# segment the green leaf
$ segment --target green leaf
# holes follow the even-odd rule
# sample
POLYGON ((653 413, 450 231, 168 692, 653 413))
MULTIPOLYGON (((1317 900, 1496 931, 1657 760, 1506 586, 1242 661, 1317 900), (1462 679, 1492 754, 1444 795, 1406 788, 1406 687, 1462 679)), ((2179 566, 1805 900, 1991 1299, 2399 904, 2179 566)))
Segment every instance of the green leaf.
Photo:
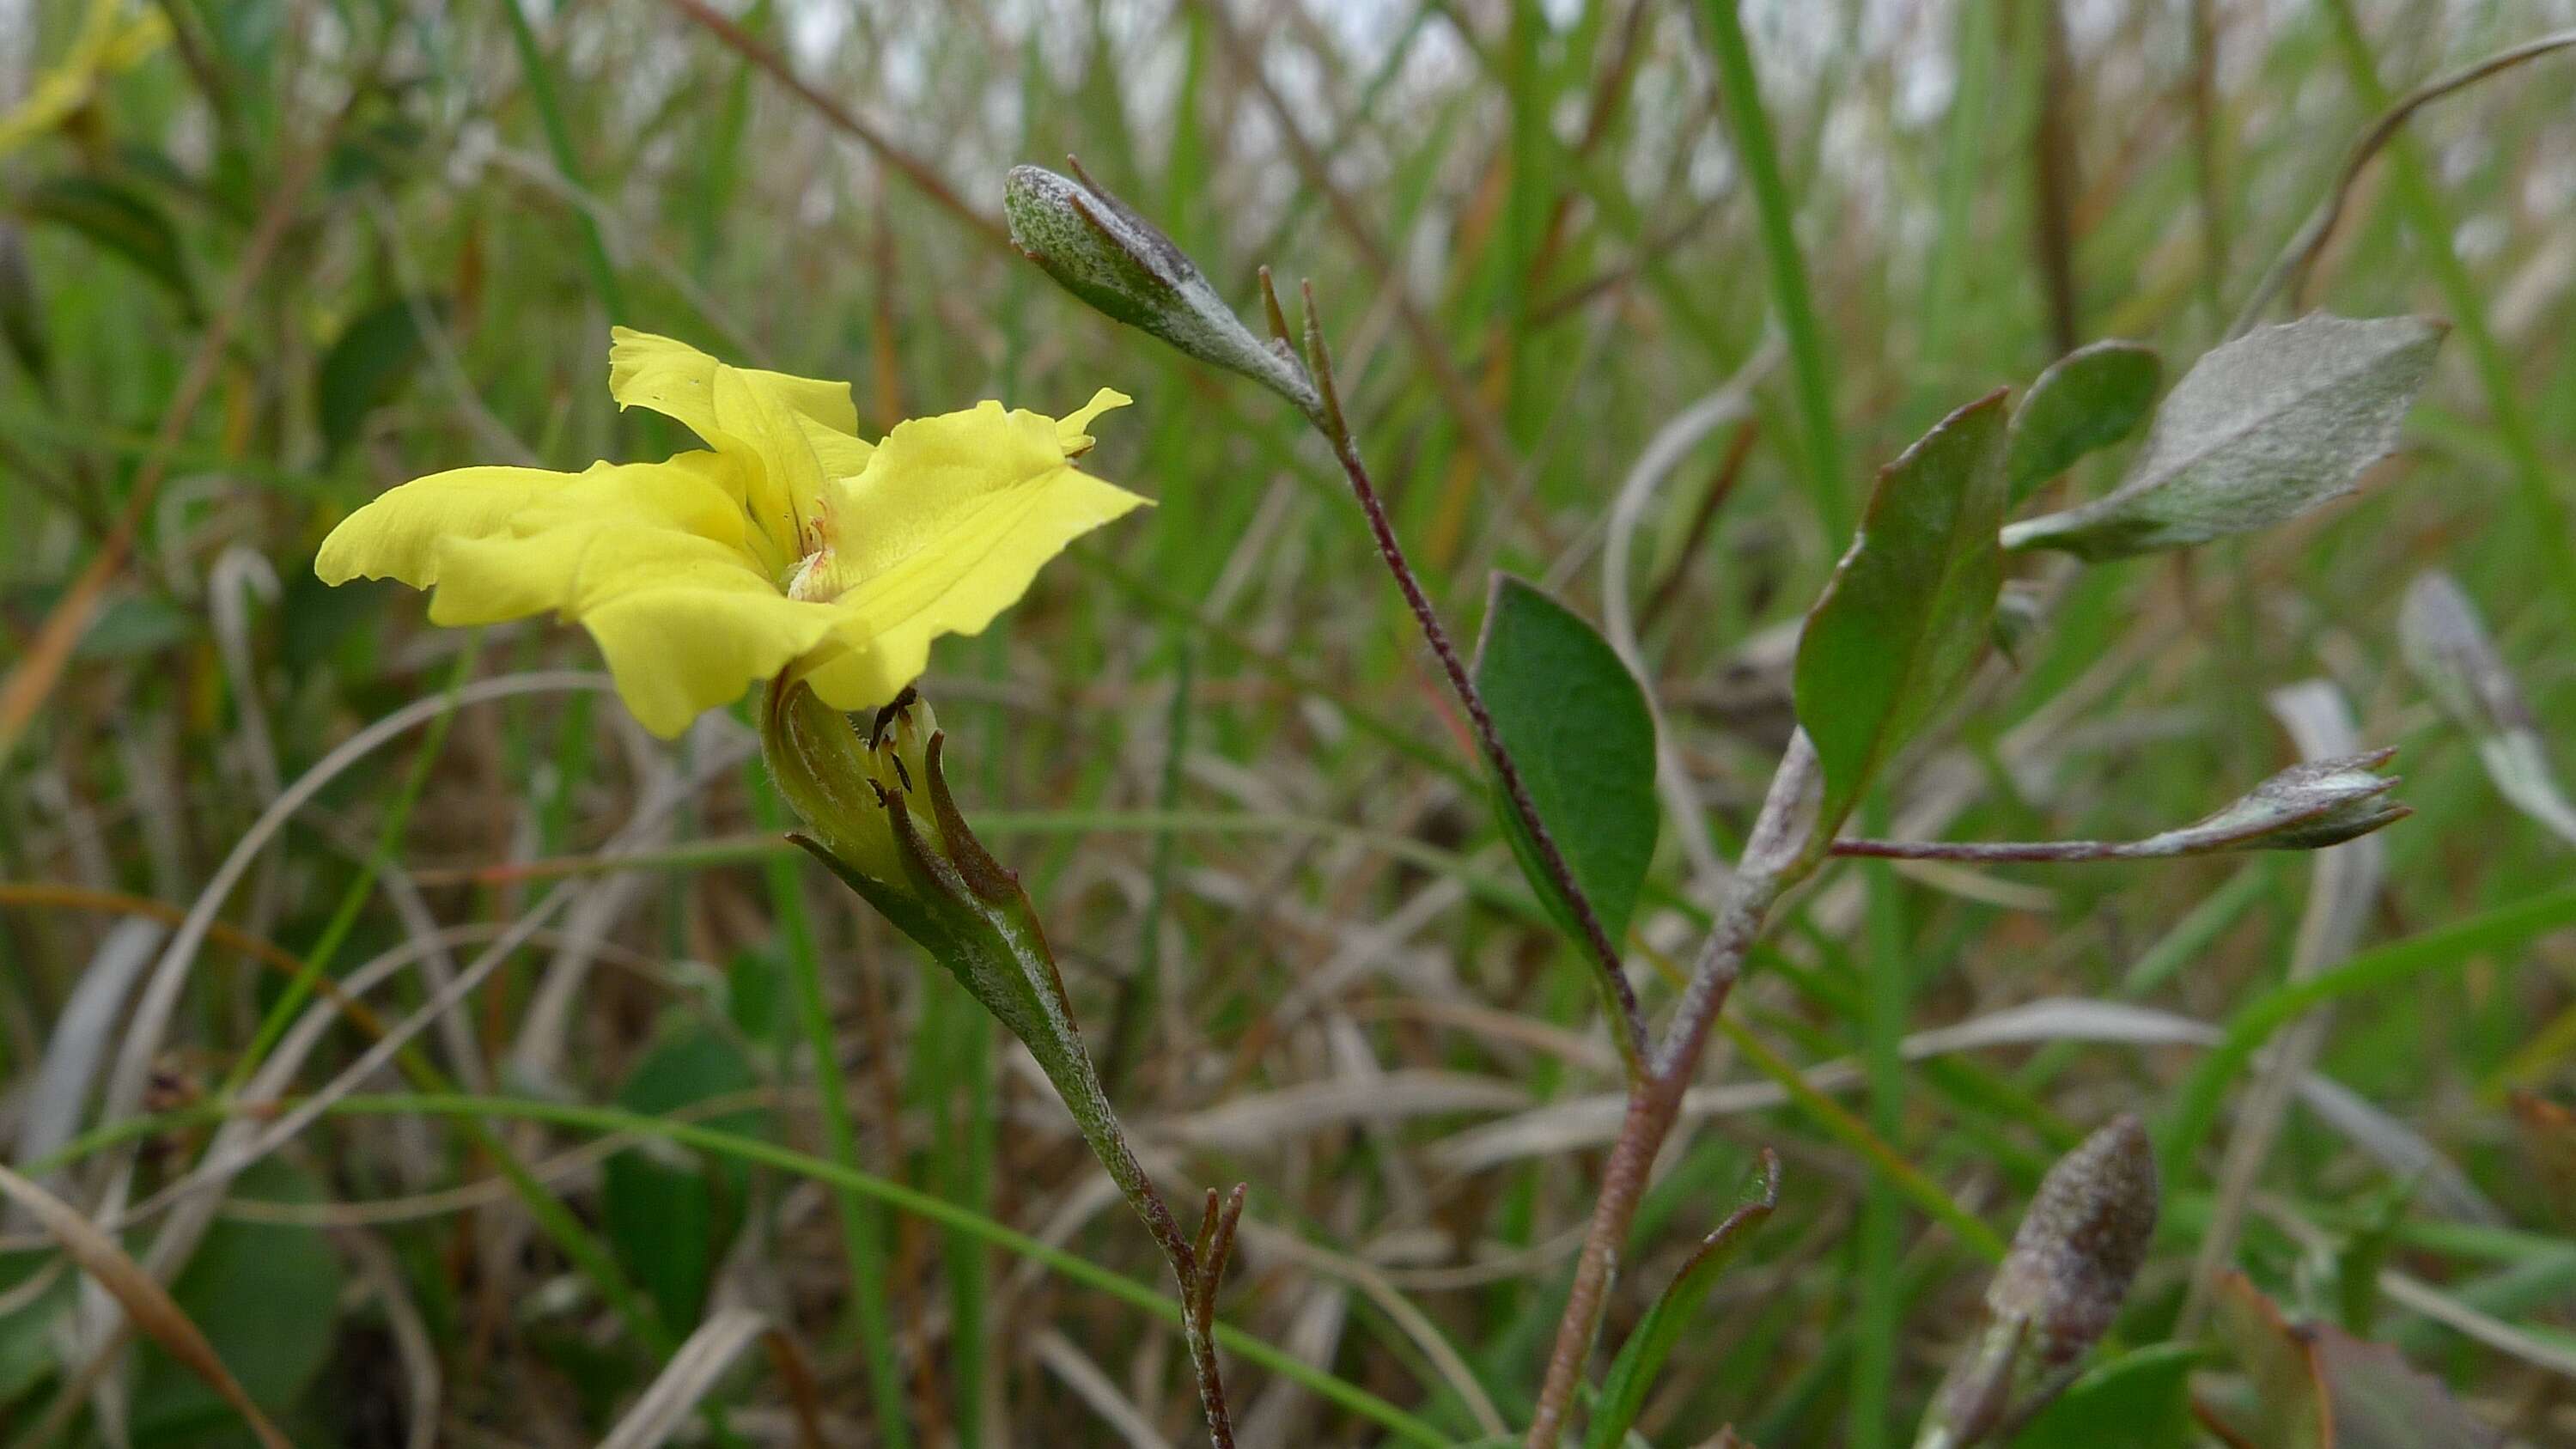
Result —
POLYGON ((197 293, 176 228, 159 205, 137 189, 95 176, 66 174, 37 183, 20 200, 19 213, 29 221, 51 221, 72 228, 97 245, 120 256, 157 281, 176 298, 184 315, 193 321, 199 313, 197 293))
MULTIPOLYGON (((251 1398, 274 1417, 284 1418, 331 1357, 344 1271, 321 1228, 229 1219, 219 1220, 208 1232, 170 1290, 178 1305, 203 1332, 251 1398)), ((198 1376, 149 1343, 141 1345, 131 1401, 132 1439, 138 1449, 251 1442, 238 1417, 198 1376)), ((312 1204, 328 1200, 321 1183, 299 1169, 271 1158, 242 1172, 236 1189, 246 1199, 312 1204)))
POLYGON ((2053 363, 2032 384, 2012 418, 2007 452, 2008 504, 2015 505, 2087 454, 2127 437, 2150 413, 2161 377, 2159 354, 2143 344, 2113 339, 2084 346, 2053 363))
POLYGON ((1587 1449, 1616 1449, 1625 1442, 1655 1378, 1724 1269, 1745 1240, 1777 1208, 1778 1158, 1765 1150, 1756 1196, 1735 1210, 1711 1232, 1624 1343, 1603 1384, 1587 1436, 1587 1449))
POLYGON ((335 456, 357 437, 368 415, 392 397, 420 359, 422 348, 412 299, 397 296, 351 321, 321 360, 317 370, 317 410, 328 456, 335 456))
MULTIPOLYGON (((698 1323, 715 1274, 742 1223, 749 1174, 738 1161, 707 1162, 684 1151, 661 1146, 627 1149, 610 1158, 603 1171, 602 1226, 613 1252, 632 1280, 651 1296, 664 1322, 680 1333, 698 1323)), ((662 1115, 757 1086, 757 1076, 732 1039, 702 1028, 656 1048, 637 1065, 619 1096, 619 1105, 633 1111, 662 1115)), ((710 1120, 730 1131, 757 1131, 760 1113, 745 1111, 710 1120)))
POLYGON ((1853 543, 1807 617, 1794 672, 1795 712, 1816 748, 1824 778, 1816 839, 1829 839, 1885 762, 1954 691, 1986 643, 2003 574, 1996 534, 2004 506, 2005 391, 1999 390, 1947 417, 1880 473, 1853 543))
MULTIPOLYGON (((1652 856, 1660 819, 1655 792, 1655 734, 1644 694, 1622 660, 1590 624, 1525 581, 1499 573, 1494 580, 1474 674, 1503 746, 1510 754, 1539 818, 1613 943, 1622 938, 1652 856)), ((1562 927, 1579 940, 1584 936, 1572 906, 1555 890, 1539 850, 1495 779, 1495 812, 1524 872, 1562 927)))
POLYGON ((2362 470, 2393 450, 2404 416, 2427 379, 2446 324, 2412 316, 2353 321, 2321 314, 2257 330, 2204 354, 2159 407, 2148 438, 2119 488, 2095 502, 2012 525, 2003 538, 2007 548, 2054 547, 2094 562, 2191 545, 2284 521, 2352 490, 2362 470))
POLYGON ((2135 1349, 2082 1375, 2064 1394, 2042 1410, 2010 1441, 2014 1449, 2164 1449, 2189 1441, 2188 1375, 2207 1357, 2201 1347, 2185 1343, 2158 1343, 2135 1349))

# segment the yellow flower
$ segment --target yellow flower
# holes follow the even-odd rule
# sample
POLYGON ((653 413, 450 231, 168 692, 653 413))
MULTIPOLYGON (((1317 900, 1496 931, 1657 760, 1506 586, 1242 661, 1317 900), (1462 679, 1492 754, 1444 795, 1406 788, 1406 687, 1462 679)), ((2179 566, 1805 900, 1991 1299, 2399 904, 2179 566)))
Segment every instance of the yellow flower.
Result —
POLYGON ((91 0, 78 30, 61 60, 36 78, 23 102, 0 117, 0 155, 15 149, 31 139, 58 126, 90 103, 106 76, 132 68, 164 44, 169 34, 166 16, 157 9, 146 9, 130 18, 120 16, 121 0, 91 0))
POLYGON ((314 566, 324 583, 387 577, 434 591, 429 617, 446 625, 488 624, 551 610, 586 627, 601 648, 620 694, 646 728, 670 738, 703 710, 731 703, 752 682, 787 674, 842 711, 883 706, 921 673, 936 635, 978 632, 1025 591, 1038 568, 1076 537, 1147 502, 1070 465, 1093 441, 1084 429, 1096 414, 1131 400, 1107 388, 1062 421, 988 401, 966 411, 901 422, 876 445, 859 438, 848 386, 729 366, 672 339, 615 328, 609 386, 620 407, 643 406, 685 424, 710 446, 654 464, 596 464, 580 475, 504 466, 465 467, 390 489, 343 521, 324 542, 314 566))

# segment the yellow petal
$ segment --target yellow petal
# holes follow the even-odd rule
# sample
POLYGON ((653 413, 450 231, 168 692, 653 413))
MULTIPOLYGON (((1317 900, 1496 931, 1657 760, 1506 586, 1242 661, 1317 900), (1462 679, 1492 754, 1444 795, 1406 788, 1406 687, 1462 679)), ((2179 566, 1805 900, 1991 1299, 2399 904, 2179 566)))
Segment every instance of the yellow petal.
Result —
POLYGON ((478 538, 508 532, 511 518, 586 476, 528 468, 483 466, 432 474, 386 491, 343 520, 325 540, 315 560, 316 573, 325 584, 337 585, 356 577, 393 578, 418 589, 438 583, 439 545, 452 538, 478 538))
POLYGON ((431 621, 452 626, 494 623, 552 609, 575 615, 600 596, 595 571, 630 555, 667 556, 681 562, 718 561, 776 591, 770 573, 746 546, 748 527, 733 496, 720 482, 725 470, 708 454, 688 454, 659 465, 601 465, 512 513, 500 527, 474 534, 454 533, 439 542, 431 621))
POLYGON ((316 575, 333 586, 355 577, 392 578, 421 589, 440 582, 442 546, 456 540, 524 537, 570 524, 588 524, 612 515, 640 517, 746 549, 750 540, 728 464, 714 455, 691 452, 659 464, 627 465, 597 464, 579 474, 503 466, 468 467, 430 475, 388 490, 343 520, 325 540, 315 560, 316 575))
POLYGON ((847 710, 881 705, 921 673, 933 638, 946 633, 976 633, 1023 594, 1039 568, 1074 538, 1145 503, 1146 499, 1070 467, 1058 422, 989 401, 972 410, 899 424, 885 439, 863 473, 834 486, 830 518, 837 545, 833 637, 800 669, 824 700, 847 710))
POLYGON ((732 703, 755 681, 771 678, 822 639, 834 620, 828 606, 787 600, 769 581, 703 540, 668 533, 627 540, 599 539, 585 560, 572 610, 600 647, 621 696, 645 728, 665 738, 676 736, 702 711, 732 703))
POLYGON ((647 729, 666 738, 680 734, 698 713, 738 699, 750 682, 771 677, 823 639, 834 618, 826 606, 788 600, 738 549, 674 528, 613 516, 584 527, 566 525, 523 538, 456 541, 442 561, 444 577, 429 611, 434 622, 451 625, 484 623, 550 609, 579 622, 598 643, 621 697, 647 729))
POLYGON ((772 372, 731 367, 682 342, 621 327, 613 330, 610 389, 620 406, 644 406, 680 421, 721 452, 738 453, 756 468, 745 489, 745 505, 781 553, 792 559, 806 551, 798 542, 798 520, 811 517, 825 480, 863 469, 871 447, 855 436, 856 415, 847 384, 823 382, 772 372))
POLYGON ((1059 440, 1066 457, 1078 457, 1089 450, 1095 441, 1087 432, 1088 424, 1102 412, 1131 405, 1133 399, 1113 389, 1104 387, 1097 390, 1090 401, 1058 422, 1059 440))
POLYGON ((873 453, 875 445, 852 434, 840 432, 801 414, 797 417, 807 442, 813 450, 824 477, 828 479, 852 476, 862 471, 873 453))
POLYGON ((855 435, 858 421, 848 384, 753 369, 732 368, 696 348, 670 338, 620 326, 612 328, 611 394, 622 406, 642 405, 678 420, 705 435, 700 423, 713 421, 712 377, 719 371, 738 373, 795 412, 842 434, 855 435))

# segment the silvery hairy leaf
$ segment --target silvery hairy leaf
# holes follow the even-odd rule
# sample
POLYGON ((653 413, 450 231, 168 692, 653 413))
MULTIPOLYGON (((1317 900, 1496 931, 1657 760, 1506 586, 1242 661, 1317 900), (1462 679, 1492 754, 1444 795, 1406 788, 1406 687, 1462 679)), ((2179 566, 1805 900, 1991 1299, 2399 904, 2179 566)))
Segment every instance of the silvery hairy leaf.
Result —
POLYGON ((2250 333, 2204 354, 2165 399, 2123 483, 2101 499, 2004 528, 2006 548, 2056 548, 2096 562, 2189 545, 2282 522, 2352 490, 2363 469, 2392 451, 2405 415, 2425 383, 2447 324, 2414 316, 2353 320, 2320 313, 2250 333))

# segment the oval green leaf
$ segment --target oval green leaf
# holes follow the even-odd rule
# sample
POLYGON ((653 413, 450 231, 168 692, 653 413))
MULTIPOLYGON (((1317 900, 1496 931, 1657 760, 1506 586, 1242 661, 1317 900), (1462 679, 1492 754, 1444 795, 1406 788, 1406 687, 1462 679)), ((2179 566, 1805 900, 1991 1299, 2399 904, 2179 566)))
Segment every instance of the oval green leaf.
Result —
POLYGON ((2145 344, 2115 339, 2088 344, 2060 359, 2036 378, 2012 418, 2007 452, 2008 504, 2017 504, 2086 455, 2128 436, 2150 414, 2161 378, 2159 354, 2145 344))
POLYGON ((1984 648, 2001 583, 2002 557, 1997 541, 2006 492, 2003 389, 1949 415, 1880 473, 1854 541, 1807 617, 1794 672, 1795 713, 1816 748, 1824 779, 1816 838, 1829 840, 1883 764, 1954 691, 1984 648))
MULTIPOLYGON (((1618 655, 1590 624, 1523 579, 1495 576, 1474 674, 1503 746, 1510 754, 1540 820, 1613 943, 1623 936, 1652 856, 1658 827, 1654 725, 1642 690, 1618 655)), ((1494 781, 1494 810, 1525 874, 1560 925, 1578 941, 1584 937, 1575 911, 1553 885, 1536 841, 1526 834, 1498 779, 1494 781)))

